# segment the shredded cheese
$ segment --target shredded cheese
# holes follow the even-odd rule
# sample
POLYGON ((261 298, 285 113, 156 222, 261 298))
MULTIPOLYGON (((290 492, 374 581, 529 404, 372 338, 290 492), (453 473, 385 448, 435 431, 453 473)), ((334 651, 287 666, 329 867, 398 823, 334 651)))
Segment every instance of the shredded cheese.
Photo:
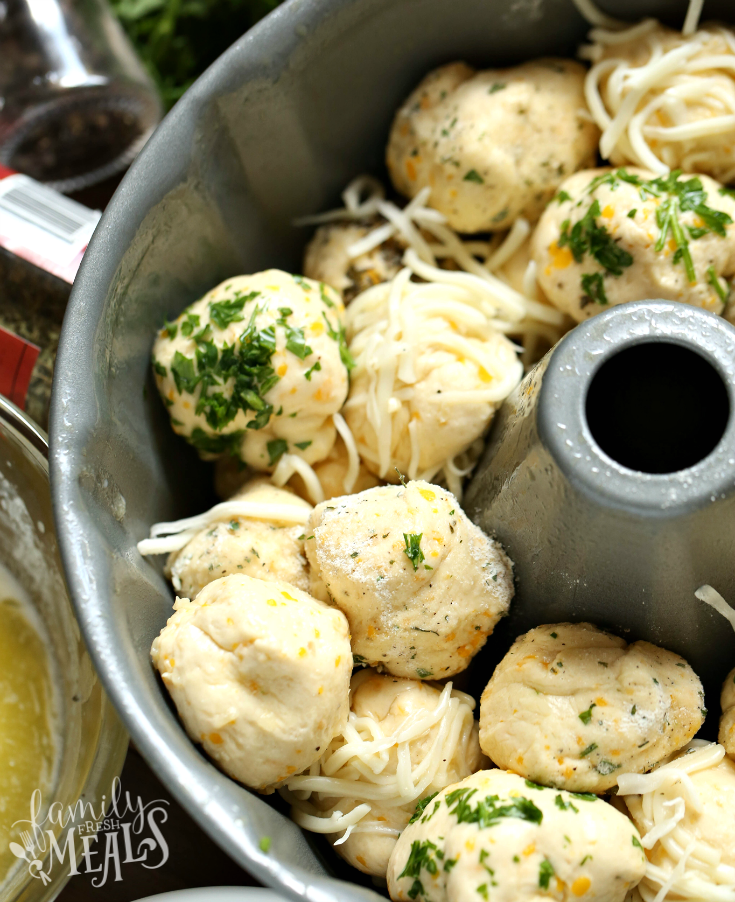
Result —
POLYGON ((695 740, 677 757, 648 774, 624 774, 618 778, 618 796, 639 796, 640 814, 636 808, 636 822, 641 834, 641 843, 648 859, 644 878, 637 888, 637 897, 646 902, 660 902, 671 897, 683 900, 714 900, 718 902, 735 902, 735 868, 721 863, 722 852, 702 840, 696 828, 696 815, 703 811, 703 804, 692 775, 717 766, 725 756, 725 749, 719 744, 695 740))
POLYGON ((715 589, 709 585, 704 585, 695 591, 695 596, 700 600, 709 605, 729 621, 735 631, 735 611, 715 589))
MULTIPOLYGON (((283 487, 296 472, 302 478, 310 498, 313 504, 319 504, 325 500, 324 491, 318 476, 312 467, 299 456, 287 453, 283 453, 271 477, 272 482, 279 487, 283 487)), ((303 521, 305 523, 308 516, 303 521)))
POLYGON ((278 792, 291 804, 291 818, 306 830, 332 835, 344 831, 398 836, 400 831, 369 816, 373 806, 403 809, 406 824, 420 798, 442 786, 442 775, 451 761, 466 761, 474 723, 475 699, 457 690, 449 682, 444 685, 434 708, 413 711, 395 733, 386 735, 376 719, 366 716, 359 717, 351 710, 345 730, 334 739, 320 759, 305 773, 291 778, 278 792))
POLYGON ((310 511, 300 507, 283 504, 273 504, 234 500, 217 504, 205 513, 171 522, 162 522, 152 525, 150 532, 150 538, 140 541, 137 546, 140 555, 149 555, 167 553, 183 548, 199 531, 213 523, 228 520, 235 517, 245 517, 254 519, 271 521, 280 525, 301 525, 307 522, 310 511))
MULTIPOLYGON (((617 165, 631 163, 664 175, 674 168, 707 173, 725 182, 735 178, 735 165, 732 160, 732 146, 735 141, 735 36, 726 28, 714 25, 696 30, 703 4, 702 0, 690 0, 681 36, 671 36, 655 19, 646 19, 630 28, 621 23, 604 23, 593 15, 587 17, 595 26, 587 36, 590 43, 580 48, 579 56, 593 63, 586 77, 585 94, 590 113, 601 130, 600 154, 617 165)), ((587 0, 579 0, 579 4, 587 6, 587 0)))

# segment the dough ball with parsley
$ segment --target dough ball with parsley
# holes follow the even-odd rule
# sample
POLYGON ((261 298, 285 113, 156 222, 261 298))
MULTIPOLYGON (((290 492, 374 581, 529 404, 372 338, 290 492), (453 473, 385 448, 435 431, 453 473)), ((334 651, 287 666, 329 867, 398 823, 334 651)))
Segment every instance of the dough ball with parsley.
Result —
POLYGON ((349 248, 386 220, 374 220, 369 222, 337 222, 320 226, 307 246, 304 259, 304 274, 309 278, 326 283, 341 293, 344 303, 348 303, 363 291, 376 284, 391 280, 402 268, 402 257, 407 245, 399 235, 391 238, 369 252, 353 257, 349 254, 349 248))
MULTIPOLYGON (((350 472, 350 460, 343 440, 339 435, 327 458, 314 466, 314 470, 320 482, 326 500, 346 494, 345 480, 350 472)), ((381 484, 380 480, 364 466, 364 462, 360 461, 357 477, 348 494, 355 494, 377 486, 381 484)), ((298 495, 308 500, 311 496, 300 474, 296 474, 289 480, 289 484, 298 495)))
POLYGON ((230 575, 207 585, 194 600, 177 598, 172 616, 152 645, 151 657, 193 742, 199 743, 225 773, 252 788, 265 793, 317 760, 332 739, 345 728, 349 704, 349 685, 352 667, 347 620, 338 610, 323 604, 288 583, 256 579, 242 575, 230 575))
MULTIPOLYGON (((238 573, 261 579, 289 583, 307 593, 309 589, 309 579, 303 539, 304 526, 281 521, 236 515, 204 527, 180 550, 171 553, 166 564, 166 573, 178 594, 192 599, 208 584, 224 576, 238 573)), ((266 479, 260 478, 247 483, 229 500, 235 502, 241 501, 253 504, 284 505, 309 512, 311 505, 288 489, 276 487, 266 479)))
POLYGON ((512 564, 499 545, 468 520, 452 494, 435 485, 418 480, 404 485, 376 487, 357 494, 336 498, 315 507, 306 530, 306 551, 313 579, 322 585, 334 604, 346 614, 350 624, 353 652, 365 663, 381 667, 395 676, 424 679, 449 677, 465 669, 493 631, 500 617, 507 612, 513 593, 512 564))
POLYGON ((388 868, 388 889, 393 902, 457 902, 461 900, 490 900, 494 902, 538 902, 551 898, 560 902, 622 902, 644 876, 646 863, 638 832, 625 815, 597 797, 538 787, 511 773, 485 769, 444 790, 426 807, 424 815, 406 828, 398 840, 388 868))
POLYGON ((573 624, 564 623, 541 626, 518 638, 494 672, 481 697, 480 740, 484 751, 496 765, 544 785, 601 794, 615 786, 619 772, 645 773, 691 740, 704 721, 702 684, 682 657, 641 640, 628 646, 624 640, 587 623, 573 624))
MULTIPOLYGON (((320 764, 320 774, 334 778, 343 789, 343 796, 324 792, 312 793, 308 801, 326 815, 335 810, 347 813, 360 804, 369 804, 372 810, 359 821, 359 827, 340 843, 345 831, 328 835, 338 854, 361 872, 384 878, 398 835, 408 824, 420 800, 468 776, 487 764, 479 746, 478 727, 473 715, 476 701, 462 692, 416 680, 404 679, 364 669, 356 672, 351 681, 350 735, 340 735, 333 740, 320 764), (410 767, 411 783, 400 773, 399 756, 410 767), (375 750, 372 744, 379 738, 384 740, 385 751, 375 750)), ((297 790, 301 779, 297 777, 291 785, 297 790)))
POLYGON ((505 69, 478 71, 461 62, 446 65, 428 74, 402 105, 394 120, 387 149, 387 164, 395 189, 412 198, 424 187, 431 186, 430 204, 443 213, 454 230, 467 233, 505 230, 521 215, 535 222, 565 176, 594 163, 599 132, 587 114, 583 91, 585 68, 572 60, 544 59, 505 69))
POLYGON ((161 329, 152 352, 157 384, 175 431, 208 457, 231 453, 256 470, 271 471, 284 453, 298 455, 311 464, 327 457, 337 435, 330 417, 342 407, 348 391, 347 353, 341 321, 343 306, 337 293, 329 287, 277 270, 268 270, 257 274, 229 278, 186 309, 174 322, 161 329))
POLYGON ((727 676, 723 684, 721 695, 721 703, 722 715, 720 721, 718 739, 719 743, 725 747, 727 753, 731 758, 735 758, 735 668, 727 676))
POLYGON ((644 169, 615 170, 602 168, 577 173, 564 182, 556 199, 551 202, 538 223, 531 243, 539 284, 552 303, 579 322, 616 304, 645 299, 666 299, 690 304, 721 314, 730 291, 730 281, 735 272, 735 199, 720 192, 721 186, 709 177, 672 174, 661 179, 644 169))

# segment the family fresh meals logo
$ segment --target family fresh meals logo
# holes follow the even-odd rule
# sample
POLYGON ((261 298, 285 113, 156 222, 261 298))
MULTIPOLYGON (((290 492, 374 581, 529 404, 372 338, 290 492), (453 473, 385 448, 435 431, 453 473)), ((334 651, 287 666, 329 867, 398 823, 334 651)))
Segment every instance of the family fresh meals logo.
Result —
POLYGON ((126 792, 123 800, 119 778, 112 783, 110 802, 103 796, 98 810, 90 803, 80 800, 73 806, 64 806, 57 802, 45 809, 41 791, 36 789, 31 797, 30 818, 16 821, 13 825, 21 842, 9 842, 10 851, 18 858, 25 861, 31 876, 48 884, 54 871, 62 867, 71 877, 81 873, 94 874, 92 885, 97 888, 102 887, 114 874, 114 881, 122 881, 122 865, 136 863, 148 869, 159 869, 169 858, 169 849, 160 827, 168 820, 168 801, 161 799, 145 804, 139 796, 134 799, 126 792))

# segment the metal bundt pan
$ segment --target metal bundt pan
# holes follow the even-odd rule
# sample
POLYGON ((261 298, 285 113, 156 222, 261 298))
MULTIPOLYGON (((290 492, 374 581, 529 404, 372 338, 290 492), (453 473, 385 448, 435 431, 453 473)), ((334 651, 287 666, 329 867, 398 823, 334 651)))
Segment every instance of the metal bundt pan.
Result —
MULTIPOLYGON (((152 523, 201 511, 211 502, 209 471, 171 431, 151 377, 149 360, 154 329, 225 277, 275 266, 298 272, 306 234, 292 226, 293 217, 334 206, 344 185, 360 171, 381 172, 385 141, 394 110, 431 67, 460 58, 483 67, 507 65, 548 54, 572 56, 587 27, 568 0, 291 0, 237 42, 176 104, 124 179, 95 233, 75 283, 59 350, 51 422, 51 470, 58 537, 72 599, 96 668, 136 745, 181 804, 232 857, 259 879, 295 899, 329 902, 379 898, 369 880, 340 862, 323 843, 306 836, 277 809, 279 804, 250 793, 221 774, 187 738, 149 664, 149 646, 171 612, 172 593, 160 570, 139 556, 135 547, 152 523), (273 837, 269 855, 258 849, 262 835, 273 837)), ((484 684, 483 664, 505 651, 514 631, 541 620, 590 619, 662 641, 704 666, 713 679, 724 673, 732 640, 727 628, 692 598, 697 583, 707 581, 733 597, 726 568, 733 548, 727 530, 733 477, 726 452, 708 483, 726 498, 710 505, 687 475, 634 478, 601 456, 601 467, 611 475, 596 483, 589 467, 571 465, 560 429, 543 419, 544 393, 581 391, 574 367, 582 369, 586 353, 575 337, 602 327, 602 317, 574 333, 558 354, 579 349, 569 372, 556 372, 552 356, 539 395, 538 416, 503 416, 493 440, 507 434, 494 477, 485 466, 471 487, 470 506, 482 522, 503 537, 517 561, 518 593, 513 613, 468 676, 478 698, 484 684), (674 513, 665 486, 677 489, 684 526, 674 528, 674 513), (647 504, 658 505, 658 514, 641 512, 647 504), (612 561, 623 569, 608 577, 612 561), (531 455, 514 455, 514 445, 531 455)), ((649 14, 680 25, 687 0, 602 0, 607 12, 633 20, 649 14)), ((732 18, 730 3, 708 0, 705 17, 732 18)), ((685 307, 679 317, 680 332, 701 322, 685 307)), ((658 314, 638 312, 642 329, 649 329, 658 314)), ((584 429, 568 436, 585 455, 584 429)), ((687 473, 710 472, 709 459, 687 473)), ((722 441, 733 447, 730 425, 722 441)), ((568 420, 580 424, 579 406, 568 420)))

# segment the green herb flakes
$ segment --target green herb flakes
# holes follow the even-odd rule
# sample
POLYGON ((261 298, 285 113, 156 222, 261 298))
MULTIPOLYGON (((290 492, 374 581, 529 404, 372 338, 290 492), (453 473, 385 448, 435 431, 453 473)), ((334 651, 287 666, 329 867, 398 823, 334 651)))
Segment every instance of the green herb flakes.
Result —
POLYGON ((713 287, 723 304, 727 302, 728 295, 728 291, 722 284, 716 274, 713 266, 710 265, 707 270, 707 276, 709 284, 713 287))
POLYGON ((424 668, 417 668, 416 672, 418 677, 422 679, 427 678, 433 676, 433 672, 424 668))
POLYGON ((587 710, 582 712, 578 715, 580 720, 586 725, 590 723, 592 715, 592 711, 597 705, 593 702, 587 710))
POLYGON ((301 450, 306 450, 312 443, 311 439, 307 441, 300 442, 294 443, 295 447, 301 450))
POLYGON ((598 748, 598 746, 596 743, 592 743, 580 752, 580 758, 586 757, 598 748))
POLYGON ((261 851, 267 854, 271 847, 272 842, 271 837, 266 835, 267 836, 262 836, 259 842, 259 847, 261 851))
POLYGON ((234 322, 238 322, 243 320, 243 311, 245 304, 259 296, 260 292, 254 291, 246 295, 240 295, 237 292, 234 298, 210 303, 209 308, 210 320, 221 330, 226 329, 228 325, 234 322))
POLYGON ((551 877, 555 875, 554 869, 551 863, 548 859, 544 859, 541 863, 539 869, 539 887, 548 891, 551 877))
POLYGON ((567 811, 571 810, 575 813, 578 813, 578 809, 573 803, 569 801, 565 801, 559 793, 555 798, 555 803, 556 807, 563 811, 567 811))
POLYGON ((504 804, 499 805, 500 800, 497 795, 490 796, 477 800, 477 805, 473 809, 470 800, 477 793, 477 789, 461 788, 448 793, 445 800, 450 809, 450 813, 456 816, 458 823, 477 823, 481 829, 494 826, 503 818, 517 818, 537 824, 542 824, 543 812, 530 800, 521 796, 509 800, 504 804))
POLYGON ((409 559, 413 566, 414 572, 418 571, 419 564, 425 560, 425 556, 419 545, 423 534, 407 534, 403 533, 405 545, 404 553, 409 559))
POLYGON ((464 175, 463 180, 480 184, 484 184, 484 179, 475 169, 471 169, 464 175))
POLYGON ((275 439, 267 443, 267 449, 269 457, 269 465, 273 467, 288 450, 288 444, 286 440, 282 439, 275 439))
POLYGON ((412 824, 422 816, 426 808, 433 799, 438 795, 438 791, 437 791, 419 800, 416 805, 412 816, 408 823, 412 824))
POLYGON ((582 274, 581 279, 581 285, 583 293, 583 306, 587 303, 596 303, 600 305, 605 305, 609 304, 604 287, 604 276, 600 273, 593 274, 582 274))
POLYGON ((312 376, 313 372, 321 371, 322 368, 319 360, 317 360, 304 374, 306 380, 311 381, 312 376))

